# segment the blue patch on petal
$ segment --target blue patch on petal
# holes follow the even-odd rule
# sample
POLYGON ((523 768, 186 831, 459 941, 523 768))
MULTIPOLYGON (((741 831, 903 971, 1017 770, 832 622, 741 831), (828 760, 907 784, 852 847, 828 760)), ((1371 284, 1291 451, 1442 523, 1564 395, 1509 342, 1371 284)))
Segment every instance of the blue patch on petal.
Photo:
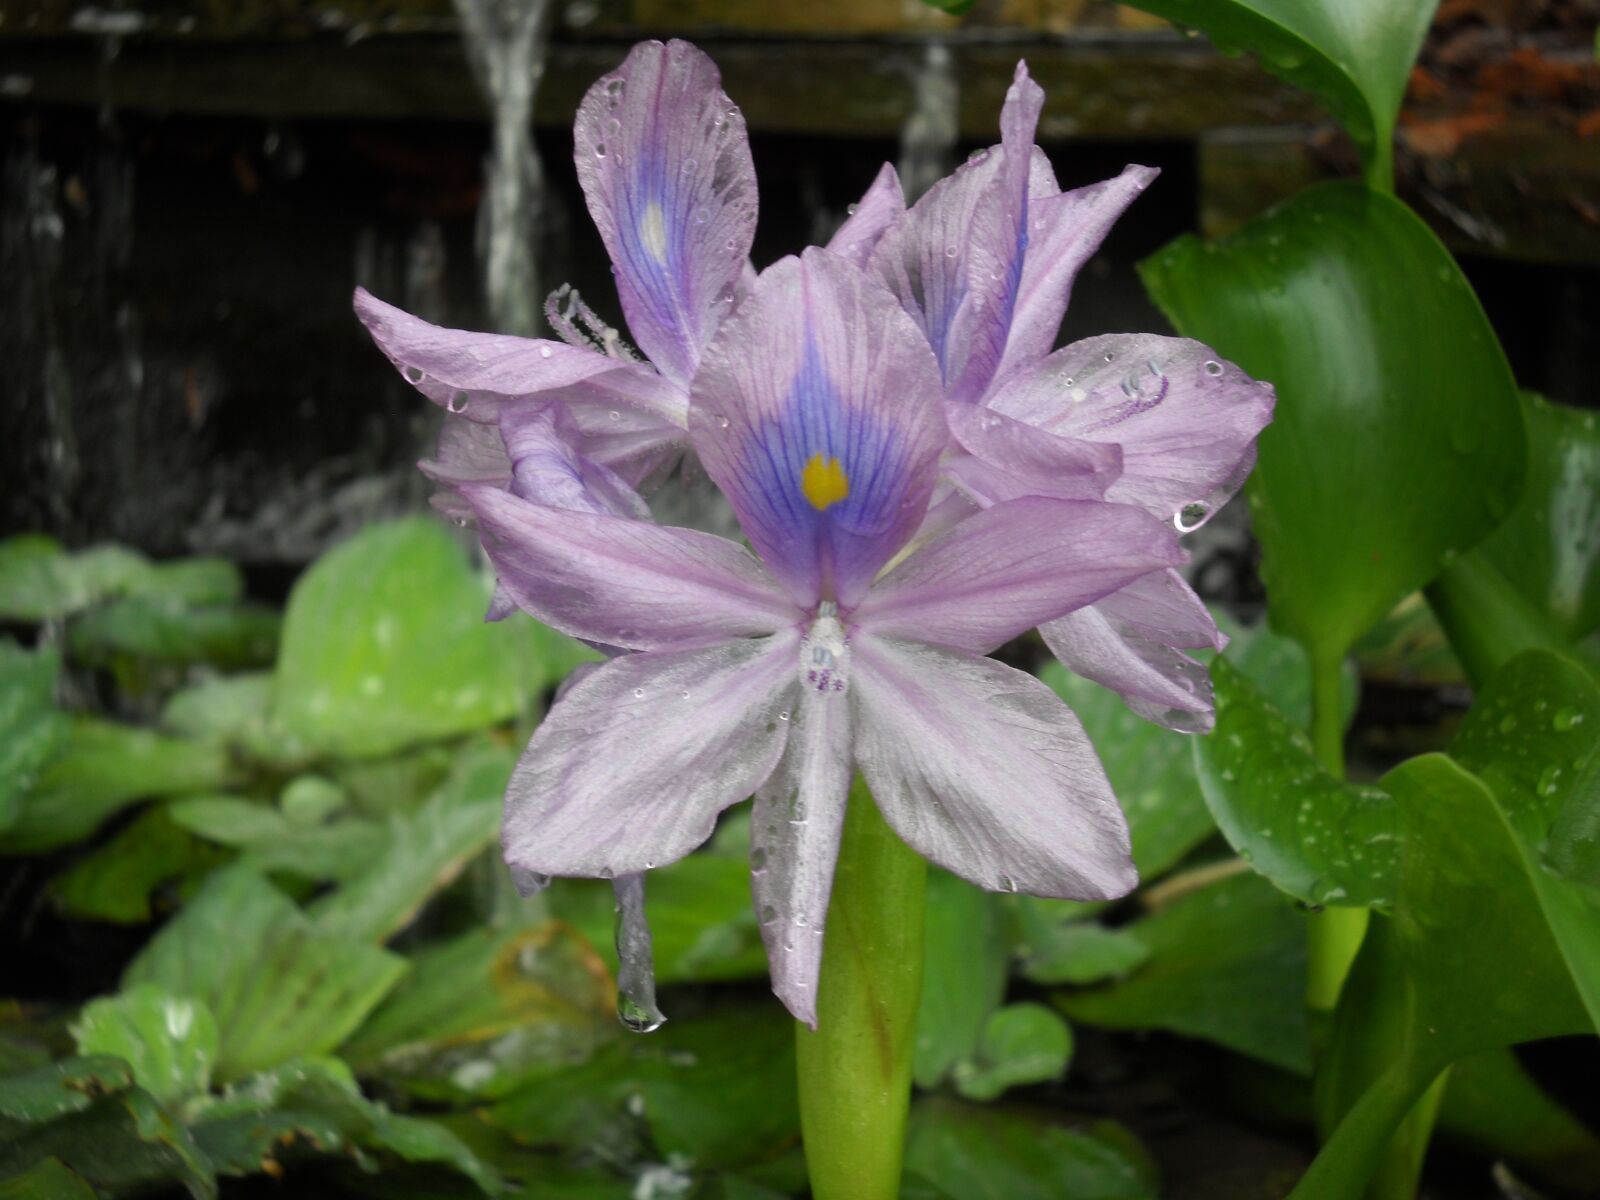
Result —
POLYGON ((763 420, 744 447, 747 470, 755 486, 746 500, 757 510, 744 515, 761 530, 762 552, 779 574, 816 579, 818 598, 833 597, 849 604, 904 539, 902 510, 910 500, 911 474, 902 432, 860 408, 845 404, 827 375, 815 343, 808 343, 800 368, 790 386, 781 413, 763 420))

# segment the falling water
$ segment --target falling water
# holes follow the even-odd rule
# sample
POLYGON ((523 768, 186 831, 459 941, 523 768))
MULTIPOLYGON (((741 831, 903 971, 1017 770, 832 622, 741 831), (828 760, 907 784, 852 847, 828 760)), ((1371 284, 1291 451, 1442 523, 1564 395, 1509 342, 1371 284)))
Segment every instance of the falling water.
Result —
POLYGON ((897 169, 908 201, 917 198, 952 167, 959 130, 959 90, 949 46, 933 40, 927 44, 924 54, 913 73, 911 110, 902 128, 897 169))
POLYGON ((667 1020, 656 1005, 651 932, 644 913, 644 874, 619 875, 614 881, 616 904, 616 947, 619 961, 618 980, 618 1015, 623 1024, 635 1032, 653 1032, 667 1020))
POLYGON ((532 141, 530 126, 534 103, 545 66, 551 11, 551 0, 454 0, 472 70, 491 108, 493 131, 492 149, 486 165, 485 199, 480 211, 478 238, 490 318, 501 331, 526 335, 537 331, 539 309, 535 243, 543 199, 542 169, 532 141))

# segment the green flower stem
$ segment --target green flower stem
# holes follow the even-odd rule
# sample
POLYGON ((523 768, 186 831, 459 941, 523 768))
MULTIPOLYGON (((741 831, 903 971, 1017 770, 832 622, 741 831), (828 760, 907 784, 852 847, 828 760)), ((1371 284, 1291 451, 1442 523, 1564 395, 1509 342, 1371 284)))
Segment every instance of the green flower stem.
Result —
MULTIPOLYGON (((1314 1043, 1321 1043, 1345 978, 1363 941, 1369 917, 1367 908, 1331 907, 1311 917, 1309 926, 1307 1004, 1311 1014, 1314 1043)), ((1344 734, 1341 695, 1341 655, 1312 655, 1312 738, 1314 749, 1323 766, 1337 778, 1344 778, 1344 734)))
POLYGON ((887 826, 865 785, 858 780, 850 795, 827 918, 818 1000, 818 1029, 797 1024, 797 1062, 803 1139, 814 1200, 894 1200, 898 1197, 922 973, 926 863, 887 826))

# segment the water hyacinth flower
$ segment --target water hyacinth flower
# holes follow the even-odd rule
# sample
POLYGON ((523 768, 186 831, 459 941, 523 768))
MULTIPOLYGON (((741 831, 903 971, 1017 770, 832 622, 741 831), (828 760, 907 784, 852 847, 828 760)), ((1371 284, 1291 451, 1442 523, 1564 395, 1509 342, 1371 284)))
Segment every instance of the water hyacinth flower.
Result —
POLYGON ((596 667, 563 694, 534 735, 510 782, 502 842, 513 867, 542 875, 620 877, 667 865, 703 843, 723 809, 754 794, 751 842, 753 889, 776 991, 796 1017, 813 1025, 824 925, 850 780, 859 769, 893 831, 922 856, 985 888, 1082 899, 1121 896, 1135 884, 1126 826, 1095 754, 1072 712, 1036 678, 984 656, 1007 640, 1182 560, 1171 526, 1133 505, 1031 496, 997 502, 909 548, 933 494, 947 438, 938 363, 926 339, 889 290, 845 257, 817 248, 769 267, 705 348, 692 383, 688 428, 695 452, 734 509, 754 552, 726 539, 607 513, 537 504, 489 483, 462 485, 503 588, 521 609, 574 636, 632 651, 596 667))
MULTIPOLYGON (((705 347, 754 275, 748 259, 756 224, 756 184, 743 117, 721 88, 719 73, 709 57, 688 42, 640 42, 617 70, 598 79, 583 99, 574 126, 576 171, 590 212, 610 256, 627 328, 648 361, 643 361, 568 287, 556 291, 545 312, 562 341, 436 327, 357 288, 354 308, 376 343, 412 385, 447 412, 436 456, 421 467, 448 490, 466 484, 509 486, 512 471, 500 420, 556 405, 564 410, 561 432, 576 453, 636 487, 658 474, 688 443, 689 387, 705 347)), ((831 244, 862 262, 883 229, 905 209, 893 170, 887 166, 831 244)), ((454 491, 445 490, 435 502, 454 516, 469 515, 454 491)))
MULTIPOLYGON (((894 222, 873 246, 867 261, 917 323, 939 361, 951 436, 944 477, 961 497, 941 506, 942 521, 961 514, 967 502, 982 506, 1022 496, 1097 497, 1140 506, 1186 533, 1199 526, 1238 489, 1254 464, 1256 437, 1271 419, 1274 393, 1193 340, 1138 334, 1095 337, 1050 353, 1077 274, 1120 215, 1156 176, 1152 169, 1132 165, 1114 179, 1063 193, 1043 153, 1032 143, 1044 94, 1020 63, 1001 112, 1002 144, 977 153, 894 222)), ((1136 713, 1185 732, 1208 729, 1214 717, 1209 675, 1185 650, 1226 644, 1205 607, 1177 571, 1151 574, 1040 629, 1049 647, 1069 669, 1118 692, 1136 713)))

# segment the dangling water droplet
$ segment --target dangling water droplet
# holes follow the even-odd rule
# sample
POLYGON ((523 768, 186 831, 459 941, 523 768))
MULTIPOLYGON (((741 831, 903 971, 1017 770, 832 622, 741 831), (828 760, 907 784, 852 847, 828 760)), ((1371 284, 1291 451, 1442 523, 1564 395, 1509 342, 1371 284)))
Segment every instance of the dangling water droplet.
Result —
POLYGON ((624 92, 625 82, 622 78, 611 78, 605 83, 604 88, 605 94, 609 99, 616 100, 620 98, 624 92))
POLYGON ((550 358, 553 354, 553 349, 548 345, 541 345, 539 348, 539 354, 541 358, 550 358))
POLYGON ((453 525, 459 528, 465 528, 468 524, 468 519, 464 516, 458 516, 453 519, 453 525))
POLYGON ((1018 889, 1018 885, 1015 880, 1008 876, 1003 875, 999 877, 998 882, 1000 889, 1009 892, 1016 892, 1018 889))
POLYGON ((1220 363, 1214 360, 1207 360, 1203 365, 1203 369, 1206 374, 1212 377, 1220 377, 1223 373, 1223 368, 1220 363))
POLYGON ((414 366, 405 366, 402 372, 405 379, 414 385, 419 384, 426 378, 425 372, 419 368, 414 366))
POLYGON ((847 216, 854 216, 857 212, 860 206, 854 202, 848 205, 846 210, 847 216))
POLYGON ((989 151, 985 148, 980 148, 972 152, 969 156, 967 162, 973 165, 978 165, 984 162, 989 157, 989 151))
POLYGON ((1183 506, 1174 516, 1173 521, 1175 528, 1181 533, 1189 533, 1200 527, 1205 522, 1209 510, 1205 504, 1197 502, 1193 502, 1183 506))
POLYGON ((448 411, 454 414, 463 413, 468 408, 470 400, 468 393, 461 391, 453 394, 449 399, 446 406, 448 411))

